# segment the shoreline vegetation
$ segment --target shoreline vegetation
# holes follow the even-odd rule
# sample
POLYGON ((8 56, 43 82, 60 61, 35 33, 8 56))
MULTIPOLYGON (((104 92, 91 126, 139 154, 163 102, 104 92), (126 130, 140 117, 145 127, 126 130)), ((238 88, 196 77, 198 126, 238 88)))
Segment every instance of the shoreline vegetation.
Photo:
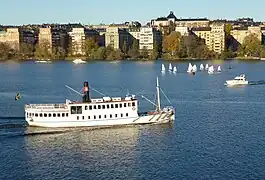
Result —
POLYGON ((130 46, 130 44, 124 43, 121 49, 114 49, 110 46, 104 47, 97 44, 96 40, 92 38, 85 40, 82 46, 83 54, 79 54, 73 53, 77 51, 74 44, 69 44, 68 48, 57 47, 51 48, 48 43, 36 44, 36 45, 21 43, 18 49, 12 49, 10 45, 6 43, 0 42, 0 60, 66 60, 80 59, 89 61, 90 60, 104 60, 108 61, 117 60, 139 60, 143 61, 160 59, 172 61, 199 60, 227 60, 231 59, 244 60, 257 60, 259 59, 264 60, 265 56, 265 46, 260 44, 262 43, 254 33, 246 36, 242 44, 235 49, 232 44, 228 44, 230 36, 228 32, 226 36, 226 48, 223 52, 219 53, 210 50, 205 44, 205 40, 195 35, 181 36, 180 32, 173 31, 168 35, 164 35, 162 44, 159 46, 155 44, 153 50, 149 50, 145 49, 139 50, 139 41, 134 39, 130 46))

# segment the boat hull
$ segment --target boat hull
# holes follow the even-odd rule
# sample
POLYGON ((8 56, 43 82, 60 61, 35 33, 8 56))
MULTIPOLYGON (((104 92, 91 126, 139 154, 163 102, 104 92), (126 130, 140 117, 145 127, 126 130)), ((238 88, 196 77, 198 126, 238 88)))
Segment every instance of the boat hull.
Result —
POLYGON ((232 80, 227 80, 229 81, 226 81, 225 85, 228 86, 235 86, 248 85, 248 81, 240 81, 240 82, 232 80))
POLYGON ((175 120, 175 114, 172 110, 168 112, 163 112, 149 115, 141 116, 133 118, 126 118, 114 119, 94 120, 72 120, 68 118, 55 120, 50 120, 46 118, 40 118, 36 119, 32 118, 26 118, 26 120, 29 125, 29 126, 48 127, 87 127, 108 126, 126 125, 141 124, 158 124, 167 123, 171 122, 175 120))

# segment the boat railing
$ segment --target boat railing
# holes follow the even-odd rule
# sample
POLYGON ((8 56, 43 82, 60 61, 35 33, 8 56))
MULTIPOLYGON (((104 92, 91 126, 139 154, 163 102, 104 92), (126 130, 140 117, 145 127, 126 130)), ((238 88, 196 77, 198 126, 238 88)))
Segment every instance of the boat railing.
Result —
POLYGON ((26 107, 24 108, 29 109, 67 109, 67 105, 65 104, 28 104, 24 106, 26 107))

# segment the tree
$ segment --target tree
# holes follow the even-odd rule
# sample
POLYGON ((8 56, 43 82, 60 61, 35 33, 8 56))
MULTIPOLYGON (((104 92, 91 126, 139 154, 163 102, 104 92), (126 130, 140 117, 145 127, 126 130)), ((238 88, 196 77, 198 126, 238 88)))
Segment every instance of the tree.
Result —
POLYGON ((99 46, 98 45, 95 39, 91 38, 90 38, 86 40, 84 44, 84 51, 86 55, 87 58, 92 59, 93 57, 94 52, 98 49, 99 46))
POLYGON ((21 43, 20 46, 19 50, 19 54, 22 59, 30 58, 34 56, 34 48, 33 44, 23 43, 21 43))
POLYGON ((98 60, 102 60, 106 58, 106 48, 104 47, 99 47, 94 54, 94 58, 98 60))
POLYGON ((35 52, 34 54, 35 58, 40 59, 50 59, 52 56, 51 48, 49 43, 48 42, 44 42, 42 43, 40 45, 40 43, 36 45, 35 52))
POLYGON ((262 45, 260 53, 260 57, 263 58, 265 58, 265 46, 263 45, 262 45))
POLYGON ((124 55, 127 55, 128 49, 128 45, 127 41, 124 41, 123 44, 122 49, 122 53, 123 51, 124 55))
POLYGON ((137 39, 133 39, 133 41, 132 45, 129 49, 128 51, 128 55, 132 58, 138 58, 139 56, 139 41, 137 39))
POLYGON ((163 51, 170 54, 171 56, 175 57, 180 48, 180 44, 181 34, 178 32, 174 31, 169 34, 169 35, 164 37, 163 40, 163 51))
POLYGON ((241 51, 240 54, 249 56, 258 57, 260 54, 261 46, 261 42, 258 37, 257 34, 252 33, 245 37, 241 46, 240 51, 241 51))

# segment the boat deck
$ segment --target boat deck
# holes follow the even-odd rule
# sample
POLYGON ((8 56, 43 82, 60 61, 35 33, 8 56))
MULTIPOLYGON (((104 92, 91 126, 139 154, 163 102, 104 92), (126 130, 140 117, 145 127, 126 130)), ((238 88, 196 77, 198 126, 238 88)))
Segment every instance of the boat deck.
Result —
POLYGON ((45 110, 49 111, 53 111, 68 110, 68 108, 66 104, 28 104, 26 105, 25 106, 25 110, 33 110, 40 111, 38 110, 42 111, 44 110, 45 112, 45 110))

